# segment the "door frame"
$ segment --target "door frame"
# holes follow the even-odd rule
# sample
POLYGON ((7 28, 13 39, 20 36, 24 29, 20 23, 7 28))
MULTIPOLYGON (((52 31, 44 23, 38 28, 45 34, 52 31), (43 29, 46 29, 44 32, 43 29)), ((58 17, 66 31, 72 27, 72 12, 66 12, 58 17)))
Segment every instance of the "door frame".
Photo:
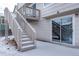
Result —
MULTIPOLYGON (((74 21, 73 17, 74 19, 73 15, 75 14, 70 14, 72 15, 67 15, 59 17, 57 17, 50 20, 61 19, 65 17, 72 17, 72 44, 64 43, 61 41, 61 38, 60 38, 60 42, 53 41, 53 40, 52 38, 52 43, 61 44, 69 46, 72 46, 73 44, 73 38, 74 40, 73 35, 74 37, 73 32, 73 19, 74 21)), ((60 31, 60 37, 61 37, 61 30, 60 31)), ((61 29, 61 25, 60 28, 61 29)), ((53 25, 52 24, 52 26, 53 26, 53 25)), ((53 29, 52 28, 52 30, 53 30, 53 29)), ((52 33, 53 33, 53 32, 52 31, 52 33)))

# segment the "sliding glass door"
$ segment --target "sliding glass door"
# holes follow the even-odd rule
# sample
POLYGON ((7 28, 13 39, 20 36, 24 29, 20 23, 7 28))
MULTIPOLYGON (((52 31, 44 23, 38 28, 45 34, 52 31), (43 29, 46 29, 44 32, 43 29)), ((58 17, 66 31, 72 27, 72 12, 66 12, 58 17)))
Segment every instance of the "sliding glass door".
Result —
POLYGON ((64 18, 54 19, 52 22, 52 40, 58 42, 67 43, 72 44, 72 17, 62 17, 64 18))
POLYGON ((66 17, 62 19, 61 24, 61 40, 62 42, 72 44, 72 18, 70 17, 66 17))

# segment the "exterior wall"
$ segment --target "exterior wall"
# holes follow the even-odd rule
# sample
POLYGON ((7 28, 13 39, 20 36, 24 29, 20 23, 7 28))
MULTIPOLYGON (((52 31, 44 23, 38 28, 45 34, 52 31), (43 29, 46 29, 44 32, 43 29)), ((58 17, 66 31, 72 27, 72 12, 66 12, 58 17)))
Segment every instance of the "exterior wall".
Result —
POLYGON ((57 12, 61 12, 60 13, 70 10, 77 8, 79 8, 79 4, 77 3, 53 3, 46 7, 43 7, 43 3, 39 4, 41 3, 37 4, 37 9, 40 9, 41 11, 41 16, 44 17, 51 16, 49 15, 57 14, 57 12), (73 7, 72 8, 72 6, 73 6, 73 7), (50 10, 50 11, 49 12, 49 10, 50 10))
POLYGON ((42 18, 38 21, 35 21, 31 22, 33 21, 29 22, 32 26, 33 27, 34 27, 37 33, 37 39, 45 41, 49 41, 49 43, 52 39, 52 24, 51 20, 47 20, 47 19, 42 18))

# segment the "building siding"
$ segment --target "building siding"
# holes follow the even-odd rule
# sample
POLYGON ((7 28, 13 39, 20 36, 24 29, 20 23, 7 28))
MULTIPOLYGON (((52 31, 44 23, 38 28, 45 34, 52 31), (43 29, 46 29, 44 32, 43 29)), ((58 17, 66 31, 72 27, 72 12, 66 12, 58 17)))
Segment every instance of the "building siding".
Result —
POLYGON ((61 13, 67 11, 77 8, 79 8, 79 3, 52 3, 54 4, 50 4, 48 7, 44 8, 42 3, 41 5, 39 4, 37 4, 37 8, 41 10, 41 15, 42 17, 46 17, 52 15, 57 14, 57 12, 61 13), (49 10, 50 10, 50 11, 49 12, 49 10))

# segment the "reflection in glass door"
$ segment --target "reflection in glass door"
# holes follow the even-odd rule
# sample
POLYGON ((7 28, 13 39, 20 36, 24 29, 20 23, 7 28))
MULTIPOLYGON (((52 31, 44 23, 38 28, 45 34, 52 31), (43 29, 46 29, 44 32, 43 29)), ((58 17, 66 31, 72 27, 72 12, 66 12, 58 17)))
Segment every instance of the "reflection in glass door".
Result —
POLYGON ((54 19, 56 20, 52 21, 52 37, 53 41, 61 42, 60 41, 60 20, 58 19, 54 19))
POLYGON ((62 39, 61 40, 62 42, 72 44, 72 18, 70 17, 66 17, 62 19, 61 22, 61 37, 62 39))
POLYGON ((72 44, 72 17, 64 17, 60 19, 56 19, 52 21, 52 40, 58 42, 67 43, 72 44))

